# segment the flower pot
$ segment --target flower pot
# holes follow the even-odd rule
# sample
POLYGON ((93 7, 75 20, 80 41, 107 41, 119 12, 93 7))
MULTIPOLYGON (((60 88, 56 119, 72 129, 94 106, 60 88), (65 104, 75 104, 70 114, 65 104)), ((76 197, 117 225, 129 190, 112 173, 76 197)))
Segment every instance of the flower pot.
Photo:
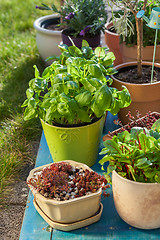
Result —
POLYGON ((104 124, 105 115, 102 118, 95 122, 91 124, 88 124, 84 126, 76 127, 64 127, 52 126, 46 123, 42 120, 41 121, 42 125, 49 148, 51 154, 54 161, 55 162, 67 159, 71 159, 75 161, 84 163, 90 166, 95 165, 98 154, 98 150, 101 136, 104 124))
MULTIPOLYGON (((34 198, 36 202, 41 209, 52 221, 62 223, 70 223, 80 221, 80 220, 88 218, 93 215, 99 210, 101 198, 102 189, 101 188, 96 192, 91 194, 76 198, 68 200, 62 201, 58 201, 53 199, 49 199, 44 197, 36 190, 31 186, 30 187, 32 192, 34 196, 34 198)), ((67 162, 71 165, 77 167, 81 167, 84 169, 88 169, 89 171, 93 171, 87 165, 69 160, 64 161, 67 162)), ((33 177, 35 173, 40 171, 45 167, 47 167, 52 164, 49 164, 36 168, 32 170, 31 171, 27 179, 27 183, 29 179, 33 177)))
MULTIPOLYGON (((82 46, 82 40, 86 40, 90 46, 91 47, 94 49, 95 48, 99 46, 100 44, 100 34, 98 35, 96 35, 92 37, 76 37, 70 36, 70 37, 76 46, 76 47, 81 48, 82 46)), ((69 46, 72 46, 72 43, 68 37, 69 35, 68 29, 64 29, 66 30, 63 30, 62 34, 62 38, 63 44, 65 44, 69 46)))
MULTIPOLYGON (((120 51, 122 55, 122 59, 124 63, 127 62, 132 62, 137 60, 137 45, 131 46, 127 46, 124 41, 123 43, 120 44, 120 51)), ((142 54, 142 59, 143 61, 147 61, 152 62, 153 58, 153 56, 154 46, 145 46, 147 47, 143 47, 142 54)), ((156 63, 160 63, 160 45, 157 45, 156 50, 155 61, 156 63)))
POLYGON ((132 181, 124 178, 120 176, 117 172, 113 171, 112 174, 112 185, 114 202, 118 213, 122 219, 130 225, 134 227, 145 229, 155 229, 160 227, 160 200, 159 202, 160 196, 160 183, 141 183, 132 181))
POLYGON ((118 65, 122 63, 123 62, 122 60, 122 56, 120 50, 120 36, 116 33, 112 32, 109 30, 113 25, 113 23, 111 22, 107 23, 106 22, 105 29, 105 41, 110 51, 113 52, 116 58, 114 62, 114 65, 118 65))
MULTIPOLYGON (((144 84, 135 84, 124 82, 119 80, 114 76, 112 76, 113 82, 113 87, 117 88, 118 90, 122 90, 122 85, 126 86, 129 91, 130 92, 132 101, 130 106, 122 109, 121 108, 118 114, 118 115, 123 124, 123 125, 128 123, 128 119, 126 115, 127 115, 128 111, 131 111, 131 113, 135 118, 136 114, 136 110, 139 110, 142 116, 144 116, 147 112, 151 111, 152 112, 160 112, 160 80, 159 82, 144 84)), ((121 64, 115 67, 116 70, 121 70, 124 68, 128 68, 131 66, 135 66, 138 64, 135 62, 128 62, 130 63, 121 64)), ((141 64, 150 66, 153 63, 146 62, 144 62, 141 64)), ((156 63, 154 67, 160 67, 160 64, 156 63)))
MULTIPOLYGON (((149 129, 151 128, 149 128, 146 126, 148 117, 144 116, 144 117, 138 119, 131 122, 128 123, 130 124, 125 125, 122 127, 118 128, 118 129, 113 131, 108 134, 103 136, 103 141, 110 140, 111 140, 113 136, 118 134, 119 133, 124 132, 122 131, 126 130, 130 132, 131 128, 134 127, 138 126, 139 127, 147 127, 149 129), (145 123, 145 124, 143 123, 144 121, 145 123)), ((157 121, 160 117, 160 113, 156 112, 153 112, 149 114, 149 119, 151 119, 152 123, 151 121, 151 126, 154 122, 153 119, 154 117, 157 121)))
MULTIPOLYGON (((52 23, 52 24, 56 24, 59 23, 60 17, 59 19, 59 15, 55 14, 51 15, 47 15, 37 19, 34 23, 34 27, 36 30, 36 40, 37 46, 41 57, 45 62, 45 59, 53 55, 58 55, 58 57, 61 53, 59 48, 58 47, 61 41, 61 31, 46 29, 46 25, 47 26, 52 23)), ((49 65, 54 61, 47 61, 47 65, 49 65)))

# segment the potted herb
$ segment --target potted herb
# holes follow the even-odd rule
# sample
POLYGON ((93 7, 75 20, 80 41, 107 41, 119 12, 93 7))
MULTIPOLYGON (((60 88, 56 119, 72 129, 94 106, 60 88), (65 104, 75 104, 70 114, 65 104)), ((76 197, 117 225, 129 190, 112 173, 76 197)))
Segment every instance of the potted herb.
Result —
POLYGON ((99 161, 103 166, 107 161, 109 164, 105 175, 109 182, 111 177, 109 175, 112 171, 112 184, 114 201, 117 210, 122 219, 132 226, 139 228, 149 229, 160 228, 160 204, 159 200, 160 192, 160 166, 159 162, 160 156, 160 120, 157 120, 152 126, 151 131, 144 128, 136 127, 131 129, 131 134, 127 131, 120 133, 116 136, 113 136, 112 140, 108 140, 103 143, 105 147, 100 154, 107 154, 99 161))
MULTIPOLYGON (((61 22, 61 18, 60 14, 54 13, 53 14, 44 16, 42 16, 34 21, 34 25, 33 25, 36 31, 36 39, 37 47, 41 57, 44 61, 49 57, 52 55, 57 55, 58 57, 61 53, 59 48, 58 47, 61 41, 61 35, 63 27, 64 26, 59 26, 60 22, 61 22)), ((47 6, 45 5, 41 6, 36 6, 36 9, 45 10, 47 9, 47 6)), ((46 65, 50 65, 53 61, 51 60, 46 62, 46 65)), ((60 1, 60 6, 58 7, 57 5, 57 8, 59 8, 63 5, 63 1, 60 1)))
POLYGON ((109 130, 108 134, 103 136, 103 141, 110 139, 115 135, 126 130, 129 132, 130 132, 133 127, 146 127, 147 129, 151 129, 152 125, 160 118, 160 113, 154 112, 152 112, 146 113, 146 115, 142 117, 141 116, 140 112, 137 110, 136 118, 130 114, 132 113, 130 112, 128 112, 128 123, 125 125, 124 126, 120 120, 121 119, 115 120, 114 119, 114 123, 119 126, 121 126, 121 127, 111 132, 109 130))
POLYGON ((97 0, 93 1, 89 0, 81 0, 83 1, 75 0, 66 0, 64 4, 62 5, 60 10, 58 10, 54 4, 50 7, 43 4, 40 8, 43 10, 51 10, 61 15, 62 19, 62 23, 61 23, 65 28, 62 33, 62 39, 63 43, 68 45, 69 46, 73 45, 72 44, 72 43, 68 37, 69 35, 77 47, 81 48, 83 39, 87 41, 91 47, 95 48, 96 47, 100 45, 100 34, 104 29, 107 17, 107 13, 105 9, 105 2, 102 0, 97 0))
MULTIPOLYGON (((109 2, 108 3, 110 7, 112 10, 112 21, 106 24, 105 35, 106 44, 115 55, 116 59, 115 61, 116 65, 120 64, 123 62, 132 62, 137 60, 137 43, 136 24, 136 20, 133 14, 130 10, 130 8, 124 8, 123 10, 123 5, 119 5, 118 0, 117 3, 120 9, 119 11, 113 11, 113 8, 109 2), (115 43, 113 47, 113 44, 112 44, 114 40, 115 38, 116 44, 116 49, 115 47, 115 43)), ((155 31, 144 24, 143 27, 143 43, 142 60, 151 62, 153 57, 154 44, 155 38, 154 40, 155 31)), ((145 15, 149 18, 150 17, 152 8, 157 7, 159 5, 158 1, 148 1, 148 5, 146 5, 145 15)), ((160 46, 158 44, 156 52, 156 62, 160 62, 159 54, 160 50, 160 46)), ((139 9, 140 10, 144 1, 139 1, 138 3, 137 10, 139 9)), ((158 41, 160 38, 160 32, 158 32, 158 41)))
POLYGON ((71 223, 78 222, 89 217, 94 215, 98 211, 100 206, 102 190, 106 190, 106 188, 111 187, 107 183, 107 181, 104 176, 100 175, 94 171, 84 164, 78 163, 70 160, 66 160, 58 163, 54 163, 46 165, 33 169, 30 173, 27 179, 28 186, 29 186, 34 196, 36 204, 53 222, 64 223, 71 223))
MULTIPOLYGON (((130 62, 118 65, 114 68, 119 72, 112 77, 113 81, 113 86, 120 90, 122 86, 126 86, 131 94, 132 102, 129 108, 119 111, 119 117, 123 124, 127 124, 127 118, 126 116, 128 111, 131 111, 133 116, 136 116, 136 110, 139 110, 143 117, 148 111, 155 112, 160 112, 160 94, 159 96, 160 88, 160 70, 159 68, 160 66, 157 62, 155 65, 153 60, 154 72, 154 77, 152 80, 152 75, 151 73, 153 68, 152 63, 146 62, 142 62, 142 51, 143 39, 142 35, 143 29, 143 19, 137 17, 137 13, 139 12, 139 8, 137 8, 137 1, 132 2, 125 0, 123 2, 123 6, 126 12, 128 11, 132 12, 135 19, 136 24, 137 40, 137 62, 130 62)), ((151 1, 143 1, 140 6, 142 10, 146 10, 147 5, 151 1)), ((122 1, 112 1, 116 4, 122 1)))
POLYGON ((93 51, 86 41, 83 41, 81 50, 75 46, 71 46, 69 47, 65 45, 60 46, 62 53, 50 66, 45 69, 41 77, 38 70, 35 66, 35 78, 29 82, 29 87, 26 92, 27 98, 22 106, 26 108, 24 114, 24 119, 27 120, 36 117, 40 118, 49 147, 52 156, 55 161, 70 159, 85 163, 90 166, 96 162, 98 152, 98 148, 104 123, 105 112, 109 111, 113 114, 117 114, 120 108, 128 106, 131 101, 129 91, 124 87, 123 91, 118 91, 117 89, 110 87, 111 82, 110 81, 109 75, 115 73, 112 64, 115 56, 111 53, 106 53, 104 48, 98 47, 93 51))

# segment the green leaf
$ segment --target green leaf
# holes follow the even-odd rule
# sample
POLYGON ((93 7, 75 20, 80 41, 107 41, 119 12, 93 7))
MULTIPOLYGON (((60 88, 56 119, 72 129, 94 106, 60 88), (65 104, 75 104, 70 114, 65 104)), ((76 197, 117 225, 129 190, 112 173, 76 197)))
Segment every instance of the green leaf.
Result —
POLYGON ((152 125, 151 129, 156 131, 160 132, 160 119, 159 119, 152 125))
POLYGON ((136 181, 135 175, 135 171, 133 167, 131 165, 127 165, 130 173, 131 173, 133 180, 136 181))
POLYGON ((96 78, 100 79, 104 79, 104 75, 99 65, 97 64, 92 64, 88 66, 88 70, 91 75, 96 78))
POLYGON ((26 99, 21 106, 22 107, 28 106, 28 101, 30 100, 26 99))
POLYGON ((34 93, 35 92, 31 89, 29 87, 26 91, 27 98, 29 98, 33 97, 34 93))
POLYGON ((53 120, 53 117, 56 110, 56 104, 52 104, 47 110, 46 113, 45 120, 49 122, 49 121, 53 120))
POLYGON ((35 78, 38 78, 40 76, 39 71, 36 65, 32 66, 35 68, 35 78))
POLYGON ((71 65, 67 65, 67 70, 69 74, 73 74, 77 76, 81 76, 80 75, 78 67, 71 65))
POLYGON ((36 103, 34 98, 33 97, 29 99, 28 104, 29 109, 31 107, 35 108, 36 107, 36 103))
POLYGON ((58 103, 57 108, 58 112, 63 116, 68 116, 70 114, 68 104, 63 102, 62 103, 58 103))
POLYGON ((82 43, 82 48, 85 47, 89 47, 89 43, 85 40, 83 38, 82 43))
POLYGON ((103 143, 105 147, 109 149, 111 152, 115 154, 116 153, 121 154, 122 152, 119 146, 116 142, 115 143, 113 139, 111 140, 107 140, 103 143))
POLYGON ((26 121, 31 119, 35 117, 36 116, 36 112, 34 108, 30 107, 31 108, 27 107, 25 110, 24 115, 24 120, 26 121))
POLYGON ((75 46, 70 46, 69 45, 68 50, 71 55, 72 56, 76 57, 80 56, 81 58, 82 54, 82 53, 80 49, 75 46))
POLYGON ((77 113, 79 118, 80 118, 82 122, 91 122, 91 120, 88 115, 88 114, 85 110, 81 109, 79 109, 77 113))
POLYGON ((107 85, 103 85, 96 93, 95 96, 95 100, 96 104, 101 110, 105 111, 109 109, 111 105, 112 101, 112 95, 110 89, 107 85))
POLYGON ((75 99, 79 105, 81 107, 90 105, 92 97, 90 92, 88 91, 84 91, 86 92, 83 92, 79 94, 76 96, 75 95, 75 99))
POLYGON ((97 47, 95 50, 95 55, 100 58, 104 58, 106 55, 104 48, 100 47, 97 47))

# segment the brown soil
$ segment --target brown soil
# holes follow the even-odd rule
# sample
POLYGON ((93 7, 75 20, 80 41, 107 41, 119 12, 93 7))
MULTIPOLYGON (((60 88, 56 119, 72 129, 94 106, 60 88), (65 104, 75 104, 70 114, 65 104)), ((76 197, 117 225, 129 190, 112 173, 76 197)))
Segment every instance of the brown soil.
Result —
MULTIPOLYGON (((149 67, 145 66, 146 67, 142 67, 142 77, 138 77, 137 74, 137 67, 130 68, 126 68, 119 71, 119 73, 115 74, 115 76, 117 79, 122 81, 125 82, 137 84, 141 84, 150 83, 151 79, 151 74, 152 68, 150 65, 149 67)), ((154 68, 153 82, 157 82, 160 81, 160 69, 158 68, 154 68)))
POLYGON ((44 28, 55 31, 60 31, 64 29, 64 27, 62 26, 57 26, 57 24, 51 24, 47 26, 44 28))

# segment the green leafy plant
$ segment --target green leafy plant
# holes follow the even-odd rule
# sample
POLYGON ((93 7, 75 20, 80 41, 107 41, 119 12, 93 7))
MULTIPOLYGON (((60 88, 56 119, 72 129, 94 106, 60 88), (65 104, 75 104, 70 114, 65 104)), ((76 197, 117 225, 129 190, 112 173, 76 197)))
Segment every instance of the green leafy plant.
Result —
POLYGON ((65 124, 75 124, 91 122, 97 118, 99 118, 103 115, 105 111, 111 111, 112 114, 117 114, 120 108, 126 107, 132 102, 128 90, 124 87, 122 91, 118 91, 118 90, 109 86, 112 82, 108 75, 115 73, 112 65, 115 58, 113 54, 105 51, 106 49, 101 47, 97 47, 94 52, 89 46, 87 42, 83 41, 81 50, 74 46, 69 47, 65 45, 59 46, 62 52, 62 54, 48 67, 43 72, 41 77, 36 66, 35 67, 35 78, 29 82, 29 87, 26 92, 27 98, 22 106, 26 108, 24 114, 24 119, 27 120, 38 116, 42 119, 50 124, 58 123, 65 124))
POLYGON ((44 4, 41 5, 43 6, 36 7, 42 10, 51 10, 61 15, 63 24, 65 27, 69 28, 71 33, 70 35, 77 37, 78 36, 91 36, 99 34, 101 30, 104 30, 104 28, 107 18, 107 12, 105 9, 105 4, 103 0, 93 0, 95 1, 87 0, 66 0, 59 10, 57 8, 54 4, 50 7, 44 4))
POLYGON ((156 182, 160 182, 160 160, 159 162, 160 156, 160 119, 153 124, 151 129, 149 130, 146 128, 136 127, 132 128, 130 133, 127 131, 120 133, 119 132, 117 136, 113 136, 112 140, 108 140, 104 142, 105 148, 101 150, 101 154, 106 154, 100 161, 99 163, 102 164, 102 169, 105 162, 110 162, 107 168, 107 172, 105 175, 108 181, 111 181, 109 174, 114 170, 121 176, 134 181, 143 182, 149 182, 151 183, 156 182))

